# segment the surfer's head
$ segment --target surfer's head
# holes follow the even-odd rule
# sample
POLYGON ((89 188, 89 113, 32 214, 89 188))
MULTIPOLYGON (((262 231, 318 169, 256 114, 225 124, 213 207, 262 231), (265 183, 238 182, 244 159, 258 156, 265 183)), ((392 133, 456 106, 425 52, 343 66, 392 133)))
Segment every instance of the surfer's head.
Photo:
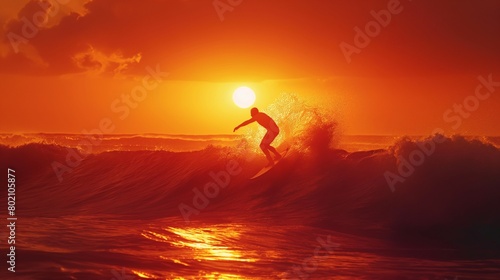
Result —
POLYGON ((251 109, 251 116, 253 117, 259 113, 259 112, 258 108, 255 107, 251 109))

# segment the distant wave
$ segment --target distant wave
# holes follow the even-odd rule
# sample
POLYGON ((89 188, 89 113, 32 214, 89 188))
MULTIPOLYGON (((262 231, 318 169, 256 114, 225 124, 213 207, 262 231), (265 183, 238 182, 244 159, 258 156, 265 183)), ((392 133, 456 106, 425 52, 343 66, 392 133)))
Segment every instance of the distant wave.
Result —
POLYGON ((33 143, 58 145, 77 149, 81 151, 90 151, 90 153, 99 153, 109 151, 126 151, 149 150, 184 151, 191 151, 203 149, 210 145, 229 146, 234 146, 241 137, 238 135, 175 135, 153 134, 136 135, 130 134, 94 135, 70 134, 51 134, 38 133, 34 134, 0 134, 0 144, 8 146, 15 147, 33 143))

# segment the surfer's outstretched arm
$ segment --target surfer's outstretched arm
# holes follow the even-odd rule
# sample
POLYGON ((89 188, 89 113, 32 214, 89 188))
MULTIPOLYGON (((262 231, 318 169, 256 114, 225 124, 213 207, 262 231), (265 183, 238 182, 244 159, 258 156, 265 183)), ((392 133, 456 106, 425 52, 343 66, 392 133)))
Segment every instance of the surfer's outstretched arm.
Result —
POLYGON ((252 119, 250 119, 246 121, 245 121, 236 127, 234 128, 233 132, 234 132, 240 128, 256 121, 255 120, 253 117, 252 119))

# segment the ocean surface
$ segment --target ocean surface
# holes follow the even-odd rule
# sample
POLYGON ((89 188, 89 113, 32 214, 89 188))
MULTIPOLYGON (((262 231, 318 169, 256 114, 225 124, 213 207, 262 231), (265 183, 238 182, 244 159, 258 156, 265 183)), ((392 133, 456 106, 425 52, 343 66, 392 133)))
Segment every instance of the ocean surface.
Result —
POLYGON ((335 133, 336 124, 322 119, 309 123, 309 128, 291 131, 284 128, 275 143, 281 149, 290 148, 286 157, 268 173, 254 180, 248 180, 266 164, 265 157, 257 150, 262 130, 254 129, 243 135, 154 135, 0 134, 0 169, 15 174, 15 213, 6 212, 8 188, 4 187, 0 195, 5 226, 9 224, 6 218, 15 217, 15 273, 8 271, 9 230, 2 226, 0 248, 3 258, 0 279, 92 280, 175 279, 433 279, 500 279, 500 138, 431 135, 415 137, 371 136, 342 136, 335 133))

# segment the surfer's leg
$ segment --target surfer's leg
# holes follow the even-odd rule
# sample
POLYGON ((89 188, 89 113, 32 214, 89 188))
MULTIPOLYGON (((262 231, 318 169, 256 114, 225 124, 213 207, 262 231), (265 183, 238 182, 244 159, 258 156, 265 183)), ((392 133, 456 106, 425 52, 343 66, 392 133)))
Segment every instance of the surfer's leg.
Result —
POLYGON ((281 159, 282 156, 280 154, 271 144, 277 136, 279 133, 279 129, 277 128, 273 130, 273 129, 267 131, 267 132, 263 139, 261 144, 265 144, 267 145, 266 149, 268 150, 267 153, 270 151, 274 153, 277 161, 278 160, 281 159))
POLYGON ((282 156, 280 154, 273 146, 269 146, 268 149, 269 150, 274 153, 276 157, 275 156, 276 160, 282 159, 281 158, 282 156))
POLYGON ((268 166, 270 166, 274 165, 274 162, 270 154, 269 150, 269 146, 264 144, 265 143, 261 143, 260 147, 262 151, 263 151, 266 156, 266 157, 269 162, 268 166))
POLYGON ((269 131, 268 131, 262 140, 260 144, 260 147, 261 149, 264 153, 269 162, 269 166, 275 165, 274 164, 274 162, 271 156, 269 151, 270 149, 270 143, 272 140, 272 134, 271 136, 269 131))

